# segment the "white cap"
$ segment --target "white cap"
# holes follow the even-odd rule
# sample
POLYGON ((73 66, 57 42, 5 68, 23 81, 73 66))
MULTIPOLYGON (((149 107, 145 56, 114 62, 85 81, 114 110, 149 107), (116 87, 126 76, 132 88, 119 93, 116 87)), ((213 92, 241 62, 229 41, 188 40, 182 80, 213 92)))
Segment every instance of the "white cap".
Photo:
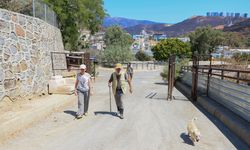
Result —
POLYGON ((86 65, 82 64, 81 66, 80 64, 80 69, 86 69, 86 65))

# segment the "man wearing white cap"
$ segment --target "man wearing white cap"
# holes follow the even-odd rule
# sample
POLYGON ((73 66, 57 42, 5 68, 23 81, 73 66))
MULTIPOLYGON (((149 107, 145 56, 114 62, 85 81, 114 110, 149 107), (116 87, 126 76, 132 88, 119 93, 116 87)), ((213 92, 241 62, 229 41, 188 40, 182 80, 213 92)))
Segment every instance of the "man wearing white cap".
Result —
POLYGON ((128 82, 129 88, 130 93, 132 93, 131 79, 127 75, 127 74, 123 72, 122 68, 122 64, 117 63, 115 67, 115 72, 112 73, 108 84, 111 88, 112 85, 112 89, 116 103, 118 112, 117 115, 122 119, 124 119, 124 115, 123 117, 124 111, 124 107, 123 103, 124 95, 126 92, 126 82, 128 82))
POLYGON ((80 73, 77 74, 77 77, 75 85, 75 95, 79 96, 78 97, 78 110, 76 114, 76 118, 78 119, 82 118, 83 115, 87 116, 88 112, 89 99, 90 93, 92 96, 92 92, 91 79, 90 81, 91 76, 86 71, 86 65, 82 64, 81 66, 80 64, 80 73))

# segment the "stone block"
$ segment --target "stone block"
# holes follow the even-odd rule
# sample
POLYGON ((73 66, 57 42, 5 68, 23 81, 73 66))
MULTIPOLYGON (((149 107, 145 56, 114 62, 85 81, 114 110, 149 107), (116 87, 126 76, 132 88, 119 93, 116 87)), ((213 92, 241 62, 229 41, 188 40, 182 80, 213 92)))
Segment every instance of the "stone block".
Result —
POLYGON ((9 79, 11 80, 8 79, 6 80, 4 80, 4 88, 7 90, 12 89, 16 87, 16 80, 14 79, 9 79))
POLYGON ((15 27, 16 35, 18 36, 25 37, 25 32, 23 28, 19 25, 16 25, 15 27))
POLYGON ((17 23, 17 16, 18 15, 14 14, 11 16, 11 20, 16 23, 17 23))
POLYGON ((0 37, 0 46, 3 46, 5 43, 5 39, 2 37, 0 37))
POLYGON ((10 57, 11 56, 5 53, 4 54, 4 58, 3 56, 5 62, 6 60, 6 63, 9 59, 10 57))
POLYGON ((1 32, 5 32, 9 33, 10 31, 10 24, 7 22, 3 20, 0 20, 0 30, 1 32))
POLYGON ((9 12, 5 11, 3 11, 2 16, 3 19, 8 21, 11 20, 11 14, 9 12))
POLYGON ((4 72, 2 68, 0 70, 0 83, 2 83, 4 79, 4 72))
POLYGON ((6 71, 5 72, 5 79, 13 79, 14 77, 14 75, 12 71, 8 70, 6 71))
POLYGON ((11 54, 16 54, 17 53, 17 49, 16 45, 11 44, 13 45, 10 46, 10 50, 11 54))
POLYGON ((11 39, 17 41, 18 39, 15 32, 11 32, 10 37, 11 39))
POLYGON ((28 69, 28 65, 27 65, 26 61, 22 60, 24 61, 21 61, 20 66, 21 71, 26 71, 28 69))
POLYGON ((26 17, 23 15, 18 15, 18 21, 20 25, 26 25, 26 17))

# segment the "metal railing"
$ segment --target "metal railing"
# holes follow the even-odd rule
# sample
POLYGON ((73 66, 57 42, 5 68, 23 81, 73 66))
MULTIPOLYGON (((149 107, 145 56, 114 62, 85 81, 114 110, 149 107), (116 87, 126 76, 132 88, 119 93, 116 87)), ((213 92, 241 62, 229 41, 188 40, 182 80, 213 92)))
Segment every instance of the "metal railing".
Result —
POLYGON ((17 0, 19 1, 14 1, 6 2, 7 4, 6 8, 3 9, 8 9, 8 10, 20 13, 26 15, 35 17, 45 21, 46 22, 51 25, 58 27, 57 16, 55 12, 50 8, 49 7, 48 5, 43 2, 43 0, 17 0))
MULTIPOLYGON (((250 78, 242 78, 241 75, 244 74, 250 74, 250 70, 246 70, 232 69, 218 68, 218 66, 213 66, 210 68, 207 66, 199 66, 198 68, 198 72, 203 74, 207 74, 215 76, 220 77, 220 79, 224 80, 225 78, 234 80, 239 84, 240 82, 244 82, 245 83, 250 84, 250 78), (225 73, 226 72, 228 73, 225 73)), ((192 66, 182 66, 181 69, 181 71, 192 72, 192 66)))

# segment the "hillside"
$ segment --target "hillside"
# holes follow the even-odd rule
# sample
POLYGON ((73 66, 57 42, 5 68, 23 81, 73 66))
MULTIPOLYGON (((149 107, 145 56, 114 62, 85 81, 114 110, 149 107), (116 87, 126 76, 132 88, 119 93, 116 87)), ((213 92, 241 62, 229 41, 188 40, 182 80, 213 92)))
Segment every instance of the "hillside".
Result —
POLYGON ((229 32, 238 32, 248 37, 250 37, 250 19, 249 19, 236 23, 233 25, 229 27, 225 27, 224 30, 224 31, 229 32))
POLYGON ((151 21, 145 20, 140 20, 130 19, 118 17, 106 17, 103 22, 103 27, 106 28, 113 25, 118 25, 122 27, 123 28, 125 28, 135 26, 140 24, 144 25, 148 25, 159 24, 159 23, 151 21))
POLYGON ((174 37, 177 36, 193 31, 198 27, 206 26, 209 25, 213 27, 217 27, 218 28, 223 29, 224 26, 227 26, 232 23, 233 24, 234 24, 238 22, 246 20, 243 18, 234 18, 232 19, 228 17, 210 17, 198 16, 194 16, 196 17, 192 17, 181 22, 173 25, 172 26, 168 26, 164 24, 143 25, 137 25, 133 27, 129 27, 124 29, 131 34, 138 34, 142 31, 140 30, 145 30, 149 33, 160 33, 165 34, 170 37, 174 37))

